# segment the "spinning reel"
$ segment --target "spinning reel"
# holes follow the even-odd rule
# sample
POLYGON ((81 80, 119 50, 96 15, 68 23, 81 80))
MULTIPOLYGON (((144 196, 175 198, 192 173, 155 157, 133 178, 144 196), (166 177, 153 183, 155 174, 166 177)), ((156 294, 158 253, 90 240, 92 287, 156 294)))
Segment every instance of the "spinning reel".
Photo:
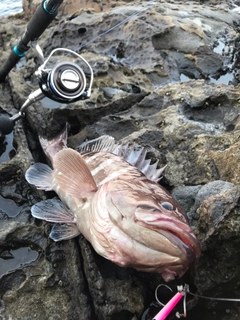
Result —
POLYGON ((46 96, 55 101, 62 103, 69 103, 77 101, 86 99, 90 97, 92 84, 93 80, 93 72, 91 67, 85 59, 81 56, 75 52, 71 50, 63 48, 59 48, 52 51, 50 55, 38 69, 35 73, 39 79, 39 83, 42 93, 46 96), (53 57, 61 51, 67 53, 68 60, 58 63, 51 68, 53 57), (88 84, 88 88, 86 91, 87 82, 85 74, 82 68, 79 65, 82 63, 87 67, 90 72, 90 79, 88 84), (77 58, 77 62, 72 62, 71 59, 73 58, 77 58))
POLYGON ((39 80, 39 89, 31 93, 20 109, 19 113, 10 117, 5 114, 0 114, 0 138, 12 132, 15 121, 22 117, 26 108, 35 102, 45 97, 64 104, 74 102, 81 99, 86 99, 90 97, 93 78, 93 72, 91 67, 85 59, 75 52, 71 50, 63 48, 59 48, 52 51, 46 61, 40 47, 37 43, 37 40, 46 29, 56 16, 59 8, 64 0, 43 0, 30 20, 27 25, 24 34, 18 40, 17 45, 15 45, 8 58, 0 69, 0 83, 4 82, 6 77, 11 70, 25 54, 31 46, 35 48, 42 64, 35 73, 39 80), (84 71, 81 66, 88 69, 90 76, 88 82, 84 71), (60 52, 64 52, 66 61, 62 61, 62 56, 58 57, 58 62, 56 57, 60 52))
POLYGON ((54 49, 45 61, 41 48, 33 43, 40 59, 43 63, 37 70, 35 73, 39 81, 39 86, 40 88, 31 93, 20 109, 19 113, 9 118, 6 114, 0 114, 0 133, 5 135, 11 133, 13 129, 15 121, 23 116, 28 106, 41 99, 47 97, 57 102, 66 104, 90 98, 93 79, 93 70, 87 61, 79 54, 69 49, 61 48, 54 49), (88 81, 85 72, 89 75, 88 81), (58 62, 64 58, 65 61, 58 62), (65 55, 61 56, 63 52, 65 55))

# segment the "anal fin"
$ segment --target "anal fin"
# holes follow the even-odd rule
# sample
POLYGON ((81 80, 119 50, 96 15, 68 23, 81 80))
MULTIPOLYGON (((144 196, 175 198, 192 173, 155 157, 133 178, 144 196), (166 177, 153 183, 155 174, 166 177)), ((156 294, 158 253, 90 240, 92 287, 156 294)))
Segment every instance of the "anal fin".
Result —
POLYGON ((68 240, 73 238, 79 235, 80 233, 79 228, 78 230, 77 225, 73 224, 60 224, 58 225, 54 225, 50 234, 50 238, 55 241, 68 240))
POLYGON ((63 203, 59 200, 51 199, 47 200, 46 200, 36 203, 31 209, 31 213, 33 217, 51 222, 60 223, 75 223, 74 217, 70 210, 65 207, 63 203))

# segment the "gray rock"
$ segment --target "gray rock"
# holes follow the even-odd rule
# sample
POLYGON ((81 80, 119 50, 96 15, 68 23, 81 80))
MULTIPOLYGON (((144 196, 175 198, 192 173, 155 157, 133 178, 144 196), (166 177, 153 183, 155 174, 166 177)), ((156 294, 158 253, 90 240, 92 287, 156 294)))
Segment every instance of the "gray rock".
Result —
POLYGON ((233 185, 235 184, 219 180, 218 180, 211 182, 201 187, 199 191, 197 192, 193 209, 191 213, 191 215, 193 215, 195 219, 198 219, 197 209, 199 208, 202 202, 212 196, 220 193, 226 190, 230 189, 235 186, 233 185))
POLYGON ((195 202, 197 201, 196 196, 198 195, 199 191, 201 188, 201 186, 197 185, 199 186, 187 186, 179 187, 175 189, 172 191, 172 195, 174 196, 184 210, 185 212, 189 213, 194 206, 195 202))
MULTIPOLYGON (((46 161, 39 144, 39 135, 49 138, 58 133, 68 121, 70 125, 69 146, 75 148, 84 140, 108 134, 125 143, 137 142, 148 149, 147 157, 158 160, 160 168, 167 164, 161 184, 171 191, 188 214, 202 246, 202 255, 195 269, 184 277, 184 281, 201 294, 238 297, 239 267, 239 201, 240 167, 239 156, 240 102, 238 70, 239 59, 238 48, 239 14, 238 3, 213 0, 199 2, 183 0, 153 3, 135 16, 110 32, 104 32, 143 7, 139 2, 81 2, 81 8, 75 11, 75 2, 67 1, 62 12, 70 14, 59 17, 39 40, 46 57, 55 47, 65 47, 78 50, 94 69, 94 81, 92 95, 88 100, 62 105, 43 100, 29 107, 22 121, 17 122, 13 134, 1 139, 0 158, 0 275, 1 263, 8 267, 0 277, 0 319, 30 319, 82 319, 131 320, 141 319, 141 315, 154 299, 154 290, 161 281, 161 276, 118 267, 96 254, 84 238, 55 244, 48 237, 52 225, 32 219, 29 208, 38 201, 56 195, 39 191, 27 184, 24 178, 25 171, 33 161, 46 161), (26 257, 24 262, 17 260, 22 251, 26 257)), ((21 63, 9 74, 8 81, 0 86, 0 111, 15 114, 26 99, 38 86, 34 73, 37 67, 35 50, 30 49, 21 63)), ((233 309, 228 304, 195 299, 189 302, 189 319, 233 320, 237 318, 240 311, 236 304, 233 309)), ((4 62, 17 37, 24 32, 26 24, 21 15, 1 20, 0 42, 3 49, 0 62, 4 62)), ((24 1, 25 15, 30 15, 36 3, 24 1)))

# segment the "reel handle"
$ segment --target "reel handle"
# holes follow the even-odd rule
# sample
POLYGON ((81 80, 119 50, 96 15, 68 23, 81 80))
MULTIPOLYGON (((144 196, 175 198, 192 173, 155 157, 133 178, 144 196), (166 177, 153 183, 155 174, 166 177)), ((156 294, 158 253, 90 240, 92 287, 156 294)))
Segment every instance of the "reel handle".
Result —
POLYGON ((6 114, 0 114, 0 136, 9 134, 12 132, 16 121, 21 118, 24 113, 25 109, 32 104, 37 101, 41 99, 45 96, 42 91, 41 89, 37 89, 37 90, 30 94, 27 99, 22 106, 19 112, 11 117, 10 117, 6 114))

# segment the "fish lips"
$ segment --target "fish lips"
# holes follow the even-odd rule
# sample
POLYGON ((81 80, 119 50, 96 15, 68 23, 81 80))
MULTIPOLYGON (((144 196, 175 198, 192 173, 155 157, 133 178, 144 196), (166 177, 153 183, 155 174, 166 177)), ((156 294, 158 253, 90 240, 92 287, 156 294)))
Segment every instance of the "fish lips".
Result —
POLYGON ((200 256, 200 247, 198 242, 192 231, 188 233, 185 231, 181 231, 175 226, 170 226, 172 227, 166 230, 154 229, 159 233, 166 238, 176 247, 180 250, 179 257, 179 264, 171 266, 166 272, 174 274, 180 277, 186 272, 186 270, 194 266, 194 265, 198 260, 200 256))
MULTIPOLYGON (((185 222, 175 218, 173 214, 172 216, 160 213, 142 214, 142 211, 138 212, 138 209, 135 213, 135 222, 160 234, 164 237, 170 242, 169 245, 171 245, 172 249, 170 253, 174 256, 179 256, 179 261, 178 265, 172 266, 166 272, 171 279, 174 274, 180 277, 183 275, 188 268, 192 267, 199 258, 201 252, 200 245, 190 226, 185 222)), ((168 251, 170 249, 166 246, 168 251)))

